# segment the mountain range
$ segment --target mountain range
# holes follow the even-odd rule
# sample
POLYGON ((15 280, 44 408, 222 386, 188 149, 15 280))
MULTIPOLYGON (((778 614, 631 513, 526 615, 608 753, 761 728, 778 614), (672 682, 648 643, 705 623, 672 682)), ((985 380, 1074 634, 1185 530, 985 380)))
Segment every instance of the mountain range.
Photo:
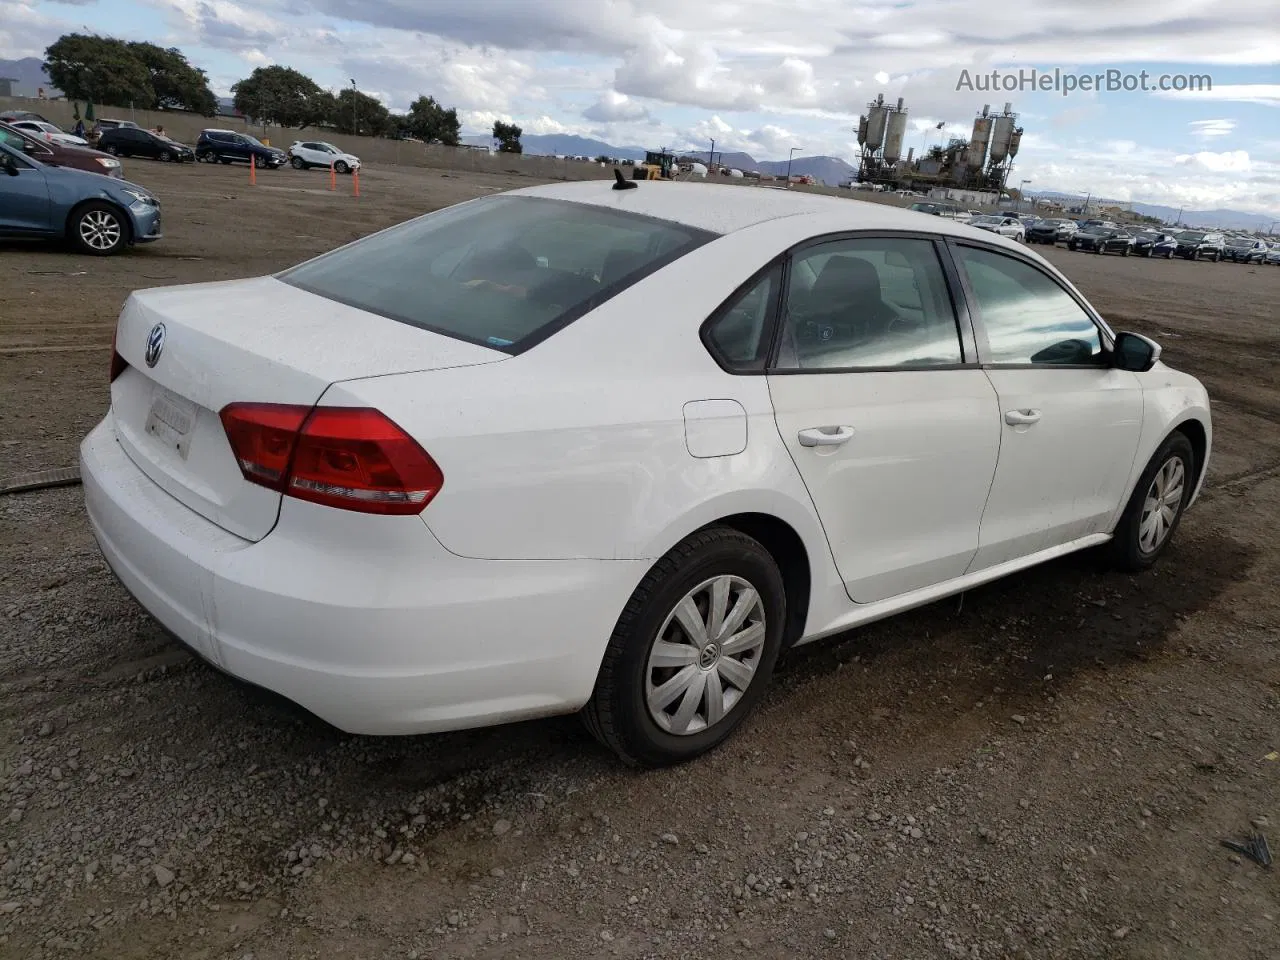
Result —
POLYGON ((14 96, 36 97, 39 89, 44 88, 46 96, 61 96, 60 92, 53 88, 47 75, 44 70, 43 62, 40 58, 30 57, 16 60, 0 59, 0 77, 16 81, 13 85, 14 96))
MULTIPOLYGON (((1184 226, 1195 227, 1241 230, 1254 232, 1265 231, 1276 219, 1266 215, 1221 208, 1206 210, 1192 210, 1157 204, 1104 199, 1093 196, 1091 203, 1100 206, 1117 206, 1145 216, 1155 217, 1167 223, 1177 222, 1184 226)), ((1083 203, 1087 196, 1053 191, 1028 191, 1027 195, 1073 204, 1083 203)))

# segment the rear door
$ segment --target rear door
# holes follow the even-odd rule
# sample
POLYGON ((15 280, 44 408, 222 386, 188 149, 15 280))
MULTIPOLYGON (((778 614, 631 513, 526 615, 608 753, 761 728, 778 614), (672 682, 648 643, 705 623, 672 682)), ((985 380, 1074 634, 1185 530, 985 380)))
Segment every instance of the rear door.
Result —
MULTIPOLYGON (((0 172, 0 231, 10 235, 46 234, 51 231, 51 202, 44 171, 26 159, 24 155, 4 142, 0 147, 4 161, 13 161, 18 171, 16 176, 0 172)), ((17 140, 16 136, 0 130, 0 139, 17 140)))
POLYGON ((999 398, 1000 459, 982 521, 979 548, 970 570, 975 571, 1094 534, 1103 533, 1123 498, 1137 449, 1143 413, 1143 395, 1137 375, 1110 366, 1109 338, 1082 303, 1043 267, 1012 254, 957 241, 952 247, 963 275, 985 371, 999 398))
POLYGON ((903 237, 855 237, 816 244, 795 253, 790 261, 775 360, 767 376, 778 429, 816 506, 838 569, 852 601, 872 603, 962 575, 977 551, 980 520, 996 466, 1000 436, 996 392, 978 365, 966 318, 934 239, 903 237))

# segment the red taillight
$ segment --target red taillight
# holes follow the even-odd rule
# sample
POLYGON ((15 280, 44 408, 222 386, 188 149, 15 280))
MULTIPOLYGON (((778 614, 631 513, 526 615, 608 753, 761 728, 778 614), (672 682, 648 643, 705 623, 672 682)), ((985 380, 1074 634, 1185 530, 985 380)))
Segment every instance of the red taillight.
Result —
POLYGON ((109 382, 114 382, 124 371, 128 365, 117 349, 117 337, 118 329, 113 331, 111 364, 110 365, 110 378, 109 382))
POLYGON ((444 478, 437 464, 407 433, 379 411, 367 408, 320 407, 313 409, 295 405, 236 403, 225 407, 219 415, 245 479, 303 500, 369 513, 403 515, 419 513, 441 488, 444 478))

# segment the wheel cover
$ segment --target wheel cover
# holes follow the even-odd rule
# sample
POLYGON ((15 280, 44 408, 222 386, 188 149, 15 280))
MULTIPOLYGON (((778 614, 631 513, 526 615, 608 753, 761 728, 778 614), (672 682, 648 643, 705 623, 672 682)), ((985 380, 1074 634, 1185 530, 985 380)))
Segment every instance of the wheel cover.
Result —
POLYGON ((1181 457, 1171 456, 1157 471, 1146 494, 1138 534, 1140 548, 1146 553, 1152 553, 1162 545, 1171 531, 1184 497, 1185 483, 1185 467, 1181 457))
POLYGON ((112 249, 121 239, 123 229, 118 217, 106 211, 100 210, 93 210, 81 217, 78 227, 79 236, 86 245, 96 250, 103 251, 112 249))
POLYGON ((723 721, 744 696, 756 674, 765 643, 767 627, 763 603, 757 590, 747 581, 737 576, 721 575, 702 582, 685 595, 666 618, 651 647, 645 670, 645 701, 651 717, 664 732, 682 736, 700 733, 723 721))

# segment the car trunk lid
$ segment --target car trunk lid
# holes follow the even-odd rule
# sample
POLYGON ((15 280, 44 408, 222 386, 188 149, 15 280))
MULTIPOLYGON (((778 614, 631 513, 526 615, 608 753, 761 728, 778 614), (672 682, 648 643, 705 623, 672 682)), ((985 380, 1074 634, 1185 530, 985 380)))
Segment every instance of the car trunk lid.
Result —
POLYGON ((116 437, 133 462, 166 492, 212 522, 248 540, 266 537, 276 522, 281 494, 244 479, 218 414, 228 403, 247 402, 314 405, 331 384, 344 380, 487 363, 506 359, 507 354, 361 311, 268 278, 144 290, 130 295, 118 322, 115 349, 126 366, 110 387, 116 437))

